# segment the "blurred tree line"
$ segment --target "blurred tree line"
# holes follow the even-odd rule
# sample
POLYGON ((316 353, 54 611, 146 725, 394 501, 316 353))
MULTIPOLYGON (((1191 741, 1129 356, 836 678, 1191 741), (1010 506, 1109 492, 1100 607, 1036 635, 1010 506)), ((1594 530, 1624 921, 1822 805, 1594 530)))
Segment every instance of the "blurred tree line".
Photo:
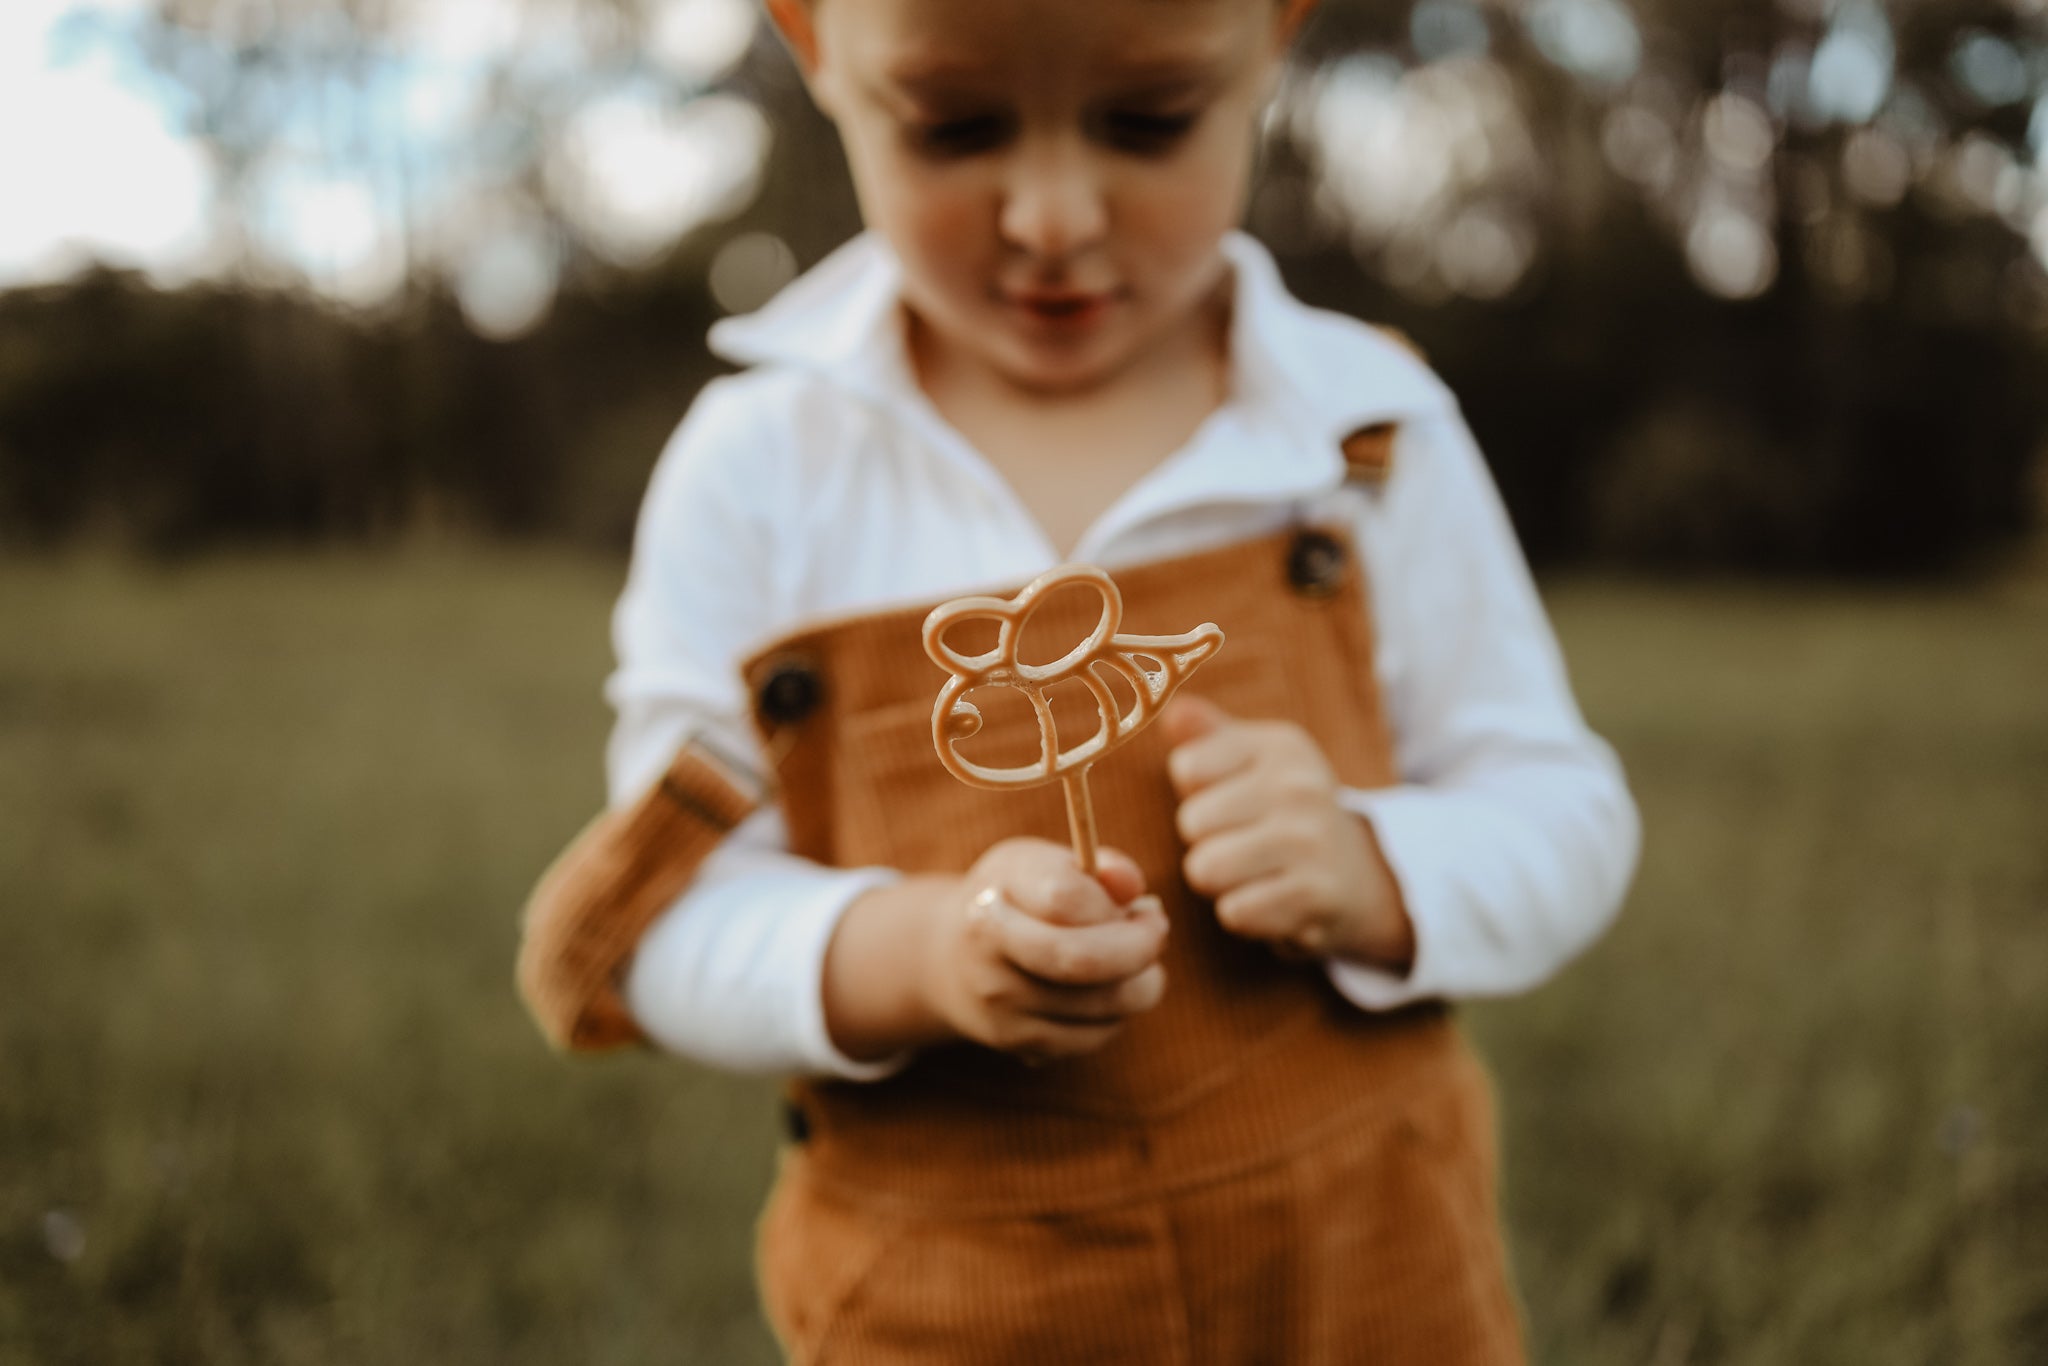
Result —
MULTIPOLYGON (((1897 574, 1949 567, 2021 536, 2039 515, 2048 388, 2048 6, 2031 0, 1632 0, 1324 0, 1278 101, 1250 220, 1303 298, 1398 326, 1417 340, 1464 401, 1534 559, 1897 574)), ((526 0, 576 39, 577 61, 536 62, 518 35, 483 59, 468 139, 490 150, 489 219, 521 212, 527 264, 545 267, 540 305, 510 325, 476 302, 473 266, 497 248, 438 230, 422 184, 455 177, 446 161, 398 175, 402 237, 394 287, 373 301, 340 302, 282 271, 247 226, 297 89, 374 96, 404 38, 400 0, 158 0, 155 9, 84 35, 122 48, 214 154, 229 269, 177 289, 110 269, 0 295, 0 537, 47 545, 89 535, 171 553, 238 541, 397 537, 423 523, 623 545, 649 465, 696 388, 720 368, 701 345, 712 320, 759 300, 858 226, 837 148, 765 27, 753 24, 731 60, 678 74, 645 54, 681 51, 733 14, 704 0, 526 0), (577 126, 579 108, 621 84, 648 93, 658 114, 753 106, 768 134, 759 166, 656 234, 593 213, 560 149, 630 122, 577 126)), ((323 148, 372 176, 409 167, 402 134, 327 113, 323 148)))

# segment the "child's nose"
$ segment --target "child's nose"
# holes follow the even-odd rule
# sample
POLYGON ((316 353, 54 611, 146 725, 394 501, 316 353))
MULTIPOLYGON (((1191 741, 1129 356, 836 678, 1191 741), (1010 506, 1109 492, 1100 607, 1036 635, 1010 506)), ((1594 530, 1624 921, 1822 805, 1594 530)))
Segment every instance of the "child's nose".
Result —
POLYGON ((1018 161, 1007 189, 1000 226, 1005 240, 1036 257, 1066 258, 1093 245, 1106 230, 1108 217, 1097 172, 1085 150, 1067 145, 1028 150, 1018 161))

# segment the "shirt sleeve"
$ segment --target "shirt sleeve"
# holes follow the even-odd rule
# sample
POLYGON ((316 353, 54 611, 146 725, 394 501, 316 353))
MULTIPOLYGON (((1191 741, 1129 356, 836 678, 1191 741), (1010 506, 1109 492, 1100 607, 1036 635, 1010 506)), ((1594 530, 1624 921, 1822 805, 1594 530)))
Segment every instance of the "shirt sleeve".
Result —
POLYGON ((1451 414, 1404 427, 1393 478, 1362 518, 1361 537, 1374 585, 1379 674, 1402 782, 1391 788, 1342 792, 1344 804, 1369 820, 1402 892, 1415 929, 1417 955, 1405 976, 1365 963, 1332 960, 1330 977, 1346 998, 1367 1009, 1388 1009, 1420 998, 1506 995, 1537 985, 1598 937, 1615 915, 1633 872, 1639 841, 1638 816, 1614 753, 1586 726, 1571 693, 1561 655, 1492 480, 1463 419, 1451 414))
MULTIPOLYGON (((677 749, 692 736, 709 732, 723 749, 768 767, 751 729, 738 661, 773 619, 774 424, 762 419, 758 394, 744 377, 707 386, 657 464, 640 516, 631 568, 612 623, 618 664, 605 689, 617 716, 607 749, 608 788, 615 806, 658 779, 677 749)), ((834 870, 791 855, 779 811, 769 808, 744 821, 705 862, 685 894, 656 920, 641 940, 624 980, 626 1005, 647 1035, 664 1048, 728 1070, 810 1072, 863 1080, 888 1074, 899 1062, 859 1063, 834 1048, 825 1024, 821 990, 825 952, 841 915, 858 895, 897 876, 887 869, 834 870)))

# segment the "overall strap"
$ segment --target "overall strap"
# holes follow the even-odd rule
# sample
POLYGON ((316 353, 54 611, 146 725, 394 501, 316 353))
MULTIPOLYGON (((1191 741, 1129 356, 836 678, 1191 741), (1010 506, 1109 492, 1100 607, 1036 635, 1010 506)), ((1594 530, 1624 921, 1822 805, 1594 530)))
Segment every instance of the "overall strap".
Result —
POLYGON ((723 838, 761 804, 762 794, 743 770, 694 738, 681 748, 662 777, 633 803, 602 814, 586 827, 544 873, 526 905, 516 976, 521 994, 548 1041, 562 1051, 591 1051, 638 1043, 643 1036, 619 996, 621 972, 655 917, 676 900, 723 838))

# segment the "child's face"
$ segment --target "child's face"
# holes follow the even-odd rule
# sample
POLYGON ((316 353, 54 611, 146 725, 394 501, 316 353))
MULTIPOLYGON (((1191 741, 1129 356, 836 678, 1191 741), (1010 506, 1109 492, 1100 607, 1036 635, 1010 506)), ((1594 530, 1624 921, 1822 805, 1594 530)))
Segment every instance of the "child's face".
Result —
POLYGON ((769 1, 843 139, 866 222, 890 241, 904 263, 906 301, 928 331, 921 339, 1025 389, 1072 392, 1112 381, 1195 316, 1223 279, 1219 239, 1241 218, 1262 102, 1299 4, 1268 0, 814 0, 769 1))

